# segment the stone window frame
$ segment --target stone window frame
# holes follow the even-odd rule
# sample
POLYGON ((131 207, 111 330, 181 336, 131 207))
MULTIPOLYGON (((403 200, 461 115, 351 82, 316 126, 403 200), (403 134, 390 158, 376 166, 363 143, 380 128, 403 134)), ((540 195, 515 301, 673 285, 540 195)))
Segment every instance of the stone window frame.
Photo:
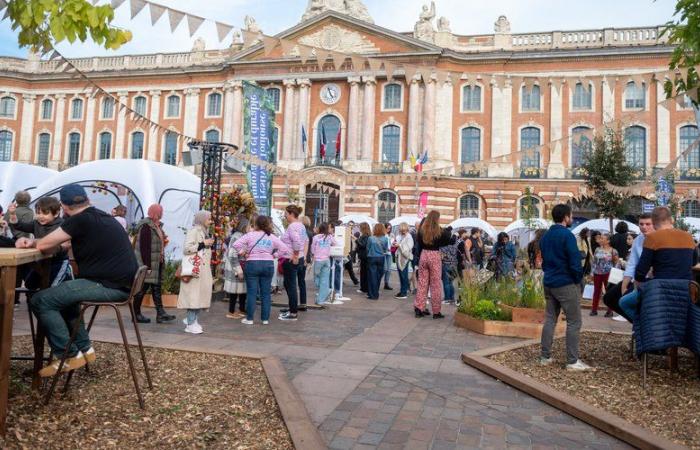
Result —
POLYGON ((51 157, 52 145, 54 141, 54 137, 52 132, 45 128, 37 132, 36 136, 35 153, 35 158, 36 164, 47 168, 49 162, 51 161, 51 157), (48 135, 49 139, 48 144, 48 152, 47 156, 46 165, 42 165, 39 159, 39 155, 41 146, 41 135, 48 135))
POLYGON ((146 159, 147 141, 147 135, 146 131, 139 127, 130 130, 128 137, 128 152, 127 159, 146 159), (141 158, 133 158, 133 138, 136 133, 141 133, 143 136, 143 146, 142 151, 141 149, 142 154, 141 158))
POLYGON ((399 195, 397 191, 392 189, 386 188, 387 189, 382 189, 377 192, 374 197, 375 204, 373 208, 376 214, 377 219, 378 221, 380 216, 379 212, 380 204, 379 206, 380 198, 379 200, 380 195, 385 193, 389 193, 393 194, 395 199, 394 206, 394 218, 399 217, 400 205, 400 200, 399 195))
POLYGON ((381 96, 381 103, 380 112, 399 112, 404 111, 405 103, 404 98, 406 89, 405 85, 402 81, 398 80, 388 80, 382 83, 381 96), (386 108, 386 87, 396 85, 400 87, 400 108, 386 108))
POLYGON ((480 134, 479 139, 479 153, 477 161, 473 161, 474 162, 480 161, 483 157, 484 145, 484 127, 477 123, 471 122, 466 123, 459 128, 458 143, 459 141, 459 164, 468 164, 473 162, 471 161, 467 162, 464 162, 462 156, 463 156, 463 152, 462 143, 463 145, 462 136, 463 130, 470 128, 474 128, 479 130, 480 134))
POLYGON ((519 113, 543 113, 544 96, 545 94, 544 90, 541 85, 537 82, 533 83, 532 88, 536 87, 540 90, 539 101, 539 109, 523 109, 523 93, 526 86, 523 81, 518 88, 518 99, 519 113))
POLYGON ((404 126, 400 123, 396 121, 391 117, 389 120, 383 123, 379 127, 380 133, 379 138, 380 142, 379 148, 380 152, 379 157, 379 163, 400 163, 404 160, 403 156, 404 152, 404 126), (384 129, 390 126, 394 126, 398 127, 399 131, 399 140, 398 157, 398 161, 385 161, 383 157, 384 153, 384 129))
POLYGON ((481 81, 476 81, 474 82, 465 82, 460 85, 460 100, 459 107, 460 113, 465 114, 478 114, 484 112, 485 86, 481 81), (465 88, 470 87, 478 87, 480 90, 479 109, 472 110, 464 109, 464 94, 465 88))
POLYGON ((650 95, 650 85, 642 81, 642 91, 644 95, 644 106, 640 108, 641 107, 627 107, 627 90, 630 84, 634 84, 636 89, 636 82, 633 80, 628 80, 624 85, 622 92, 622 111, 649 111, 650 95))
POLYGON ((71 135, 75 134, 79 135, 78 156, 76 165, 80 164, 81 156, 84 140, 83 141, 84 134, 81 130, 77 128, 73 128, 66 133, 65 148, 64 158, 63 159, 65 164, 69 165, 70 163, 71 139, 71 135))
POLYGON ((7 98, 13 99, 13 107, 11 116, 0 116, 0 119, 9 120, 17 120, 18 108, 19 103, 18 99, 16 95, 8 92, 3 92, 5 93, 0 94, 0 100, 7 98))
POLYGON ((482 196, 477 193, 472 191, 461 193, 456 200, 456 208, 457 210, 455 216, 459 218, 470 218, 473 216, 462 216, 461 211, 462 213, 462 199, 468 197, 473 197, 477 199, 477 214, 476 218, 482 218, 482 213, 483 205, 485 204, 482 196))
POLYGON ((14 129, 3 125, 0 129, 0 133, 6 132, 10 134, 10 138, 9 159, 6 160, 0 159, 0 161, 13 161, 13 157, 16 143, 17 139, 16 138, 17 134, 14 129))
POLYGON ((139 114, 140 114, 144 117, 148 117, 149 107, 149 97, 141 92, 138 92, 132 99, 132 109, 139 114), (138 112, 136 102, 138 98, 143 98, 145 102, 145 109, 143 113, 138 112))
POLYGON ((578 85, 581 85, 583 89, 583 82, 578 80, 572 87, 568 89, 569 93, 569 112, 573 113, 590 112, 596 112, 596 86, 592 81, 588 81, 591 104, 590 108, 578 108, 574 106, 575 92, 578 85))
POLYGON ((68 121, 79 122, 83 120, 85 115, 84 110, 85 112, 86 101, 80 95, 76 95, 71 98, 69 106, 68 121), (81 102, 80 111, 80 116, 76 118, 73 113, 74 113, 74 104, 77 100, 81 102))
POLYGON ((106 160, 115 159, 115 150, 116 150, 114 146, 115 142, 115 134, 110 128, 104 128, 97 133, 96 145, 95 160, 106 160), (110 153, 109 158, 101 158, 101 154, 102 136, 107 133, 110 134, 110 153))
POLYGON ((48 97, 43 97, 39 104, 40 105, 39 110, 39 121, 44 122, 48 122, 53 121, 54 116, 54 112, 55 102, 52 98, 48 97), (46 111, 45 105, 50 103, 50 107, 48 110, 48 118, 44 116, 46 111))
POLYGON ((205 111, 204 118, 220 118, 223 116, 224 102, 224 94, 217 89, 213 89, 213 90, 209 92, 206 96, 205 107, 205 111), (218 114, 210 115, 211 96, 218 95, 220 99, 219 105, 219 109, 218 114))
POLYGON ((173 120, 179 119, 182 117, 183 101, 183 96, 175 91, 172 91, 165 96, 164 105, 164 113, 163 115, 164 119, 173 120), (178 97, 178 102, 177 115, 174 116, 170 115, 170 98, 178 97))

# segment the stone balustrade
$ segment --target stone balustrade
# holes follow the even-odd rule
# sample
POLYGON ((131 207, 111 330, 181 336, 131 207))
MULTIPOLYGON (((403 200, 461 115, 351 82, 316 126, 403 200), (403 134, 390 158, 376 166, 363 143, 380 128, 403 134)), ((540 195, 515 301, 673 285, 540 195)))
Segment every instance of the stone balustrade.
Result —
POLYGON ((611 46, 630 46, 663 44, 667 42, 666 36, 661 37, 661 27, 636 27, 632 28, 613 28, 597 30, 557 31, 542 33, 532 33, 512 34, 512 50, 542 50, 562 48, 597 48, 611 46))

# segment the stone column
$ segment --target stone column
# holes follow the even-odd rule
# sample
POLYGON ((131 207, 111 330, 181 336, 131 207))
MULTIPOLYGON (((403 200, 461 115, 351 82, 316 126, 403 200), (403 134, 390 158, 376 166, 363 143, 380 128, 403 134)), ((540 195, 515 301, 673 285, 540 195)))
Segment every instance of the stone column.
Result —
POLYGON ((361 78, 359 77, 349 77, 348 82, 350 85, 349 108, 349 114, 347 128, 347 160, 354 161, 360 159, 359 147, 360 115, 359 94, 361 78))
POLYGON ((21 126, 19 140, 18 162, 31 163, 32 140, 34 132, 35 115, 36 99, 36 95, 32 94, 24 94, 22 98, 24 103, 21 118, 21 126))
POLYGON ((117 121, 115 143, 115 150, 114 154, 116 158, 126 159, 130 158, 130 154, 129 149, 126 148, 128 140, 125 139, 126 121, 126 110, 119 105, 128 103, 128 92, 118 92, 118 102, 120 102, 114 106, 117 108, 117 121))
POLYGON ((293 147, 295 149, 293 158, 301 168, 305 159, 312 158, 314 154, 313 143, 313 133, 309 126, 310 104, 310 96, 311 80, 307 79, 298 79, 297 82, 299 86, 298 106, 298 110, 296 114, 297 122, 296 128, 299 138, 293 147), (301 129, 303 125, 307 136, 307 147, 305 156, 301 147, 301 129))
POLYGON ((57 101, 55 127, 53 138, 53 149, 49 158, 49 168, 58 169, 58 163, 62 160, 60 159, 62 144, 62 140, 64 132, 64 126, 66 106, 66 94, 56 94, 57 101))
MULTIPOLYGON (((159 123, 160 115, 160 106, 161 90, 153 90, 148 93, 151 95, 150 102, 151 106, 150 109, 150 119, 152 122, 159 123)), ((158 130, 155 128, 151 128, 148 133, 149 137, 148 142, 147 154, 145 159, 152 160, 157 160, 158 148, 158 130)))
POLYGON ((295 110, 295 93, 296 81, 292 79, 283 80, 283 84, 285 88, 285 92, 283 118, 283 127, 281 139, 282 145, 281 155, 278 156, 278 160, 284 159, 289 160, 295 159, 295 148, 296 146, 294 141, 295 129, 297 124, 294 120, 295 110))
POLYGON ((453 157, 452 147, 453 137, 453 86, 449 77, 446 82, 441 85, 436 85, 437 93, 437 100, 435 108, 435 119, 434 126, 435 134, 434 141, 435 149, 434 153, 437 159, 444 161, 445 165, 452 165, 453 157))
POLYGON ((233 92, 232 119, 231 121, 232 125, 232 131, 230 143, 239 146, 240 150, 244 150, 243 133, 243 120, 242 122, 243 114, 243 85, 242 81, 238 80, 232 82, 233 92))
POLYGON ((376 81, 375 77, 369 76, 363 76, 364 86, 364 100, 362 134, 361 160, 366 163, 370 163, 374 161, 375 121, 375 107, 376 81))
POLYGON ((615 95, 614 88, 616 83, 615 78, 604 78, 602 85, 602 102, 603 122, 607 122, 612 121, 615 117, 615 95))
POLYGON ((435 159, 444 159, 440 149, 436 149, 434 135, 435 137, 435 114, 436 108, 435 104, 436 98, 436 83, 435 79, 431 77, 425 84, 423 120, 423 144, 421 149, 416 152, 421 153, 426 150, 429 152, 429 155, 435 155, 435 159))
POLYGON ((189 88, 184 90, 185 97, 185 106, 183 128, 183 134, 200 140, 198 133, 199 103, 200 88, 189 88))
MULTIPOLYGON (((664 90, 657 85, 657 104, 656 108, 657 120, 657 167, 665 167, 671 160, 671 147, 670 143, 671 129, 671 122, 670 111, 660 103, 666 100, 666 99, 664 90)), ((681 152, 685 150, 677 145, 677 152, 681 152)), ((671 108, 676 108, 675 102, 671 104, 671 108)))
MULTIPOLYGON (((550 119, 551 141, 558 141, 551 145, 549 149, 550 154, 547 178, 565 178, 565 170, 562 158, 562 144, 560 140, 563 136, 562 124, 563 122, 563 109, 562 95, 564 95, 569 86, 561 85, 559 92, 553 82, 550 87, 551 103, 550 119)), ((543 149, 540 156, 540 161, 543 161, 543 149)))
POLYGON ((95 148, 93 146, 93 141, 95 130, 95 123, 97 111, 97 102, 95 97, 95 93, 92 93, 87 96, 87 101, 85 118, 86 122, 85 127, 85 133, 83 138, 82 157, 79 161, 94 161, 95 148))
POLYGON ((233 82, 230 80, 225 82, 223 89, 224 91, 223 118, 223 134, 222 136, 223 142, 232 143, 231 139, 233 132, 232 122, 233 116, 233 82))
MULTIPOLYGON (((512 87, 510 79, 501 81, 502 86, 497 85, 496 79, 492 79, 491 83, 492 87, 492 119, 491 150, 492 158, 500 156, 508 155, 512 152, 511 143, 512 109, 512 87)), ((513 172, 511 161, 506 162, 497 161, 489 164, 488 177, 513 177, 513 172)))
POLYGON ((420 90, 419 81, 415 77, 410 80, 405 80, 410 84, 409 93, 408 125, 407 144, 407 152, 420 153, 419 144, 420 116, 419 101, 420 90))

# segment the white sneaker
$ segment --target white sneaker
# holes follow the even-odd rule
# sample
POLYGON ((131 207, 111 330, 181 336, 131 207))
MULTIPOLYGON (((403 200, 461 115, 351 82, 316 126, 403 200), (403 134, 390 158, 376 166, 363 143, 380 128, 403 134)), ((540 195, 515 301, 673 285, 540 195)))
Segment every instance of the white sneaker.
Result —
POLYGON ((243 319, 242 319, 241 323, 245 325, 253 325, 254 323, 254 321, 253 320, 249 320, 245 318, 243 319))
POLYGON ((194 334, 199 334, 203 333, 203 329, 202 331, 201 327, 197 327, 196 324, 193 323, 193 324, 187 326, 184 331, 187 333, 194 334))
POLYGON ((267 320, 265 320, 261 322, 263 323, 261 324, 265 325, 269 325, 269 321, 267 320))
POLYGON ((185 326, 189 326, 187 319, 188 318, 183 318, 183 320, 182 321, 185 326))
POLYGON ((595 369, 586 364, 579 359, 573 364, 567 364, 566 369, 568 371, 586 371, 593 370, 595 369))
POLYGON ((203 329, 201 325, 197 322, 195 322, 192 326, 199 332, 196 334, 200 334, 203 333, 203 329))
POLYGON ((542 366, 546 366, 551 365, 554 361, 554 359, 550 357, 551 358, 540 357, 539 360, 539 364, 542 366))

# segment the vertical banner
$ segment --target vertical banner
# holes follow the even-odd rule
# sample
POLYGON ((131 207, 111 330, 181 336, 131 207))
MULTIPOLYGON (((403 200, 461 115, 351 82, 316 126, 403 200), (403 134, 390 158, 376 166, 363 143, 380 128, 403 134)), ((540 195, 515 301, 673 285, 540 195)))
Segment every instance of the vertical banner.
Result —
MULTIPOLYGON (((245 151, 250 155, 263 161, 273 163, 277 161, 274 152, 275 137, 274 132, 274 105, 264 89, 250 83, 244 83, 244 139, 245 151)), ((272 176, 265 167, 250 163, 247 172, 247 186, 254 200, 260 214, 270 216, 272 203, 272 176)))
POLYGON ((428 192, 422 192, 420 195, 418 203, 418 215, 417 213, 418 218, 422 219, 426 216, 428 201, 428 192))

